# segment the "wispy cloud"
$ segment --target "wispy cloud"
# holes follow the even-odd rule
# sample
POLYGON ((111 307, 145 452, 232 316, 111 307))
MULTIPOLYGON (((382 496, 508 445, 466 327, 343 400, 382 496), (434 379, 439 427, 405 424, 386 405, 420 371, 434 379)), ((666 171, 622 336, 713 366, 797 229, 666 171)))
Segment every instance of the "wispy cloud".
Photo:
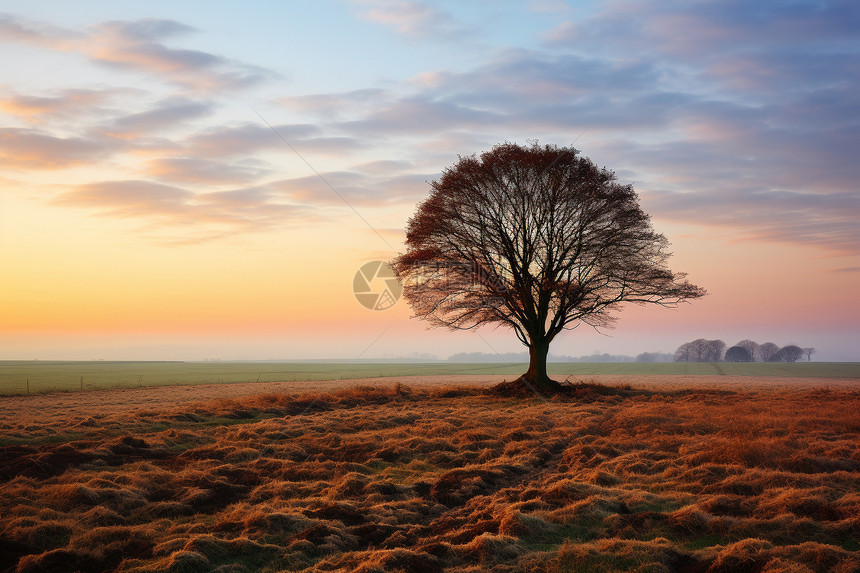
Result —
POLYGON ((193 242, 221 237, 228 233, 264 231, 298 223, 309 223, 317 218, 313 208, 286 200, 283 194, 265 187, 249 187, 216 192, 195 192, 185 188, 142 180, 124 180, 99 182, 76 186, 52 199, 54 204, 91 210, 101 216, 126 219, 158 225, 161 239, 171 236, 171 231, 179 231, 193 242))
POLYGON ((403 0, 362 0, 357 3, 365 8, 363 15, 366 19, 392 28, 395 32, 403 36, 414 39, 431 37, 438 38, 449 38, 462 36, 467 32, 466 28, 449 13, 429 3, 403 0))
POLYGON ((65 50, 86 37, 83 33, 55 26, 45 22, 30 21, 9 13, 0 13, 0 38, 6 41, 24 42, 41 46, 47 48, 65 50))
POLYGON ((55 90, 47 94, 40 95, 20 94, 12 90, 7 90, 0 98, 0 111, 32 124, 41 124, 58 119, 78 118, 85 115, 92 116, 103 113, 105 108, 112 100, 129 94, 133 89, 67 89, 55 90))
POLYGON ((55 169, 92 164, 108 157, 117 151, 117 146, 112 141, 73 137, 60 137, 34 129, 0 128, 0 165, 10 168, 31 170, 36 169, 55 169))
POLYGON ((801 243, 847 254, 855 253, 860 243, 860 229, 856 223, 856 215, 860 213, 860 196, 841 193, 796 192, 765 188, 738 188, 734 186, 722 188, 718 193, 648 191, 647 203, 660 218, 683 222, 730 227, 742 230, 741 235, 746 239, 801 243))
POLYGON ((55 204, 70 205, 97 209, 101 214, 121 217, 152 216, 161 217, 188 216, 192 209, 192 203, 196 196, 193 192, 184 189, 146 181, 118 181, 94 183, 78 186, 74 190, 64 193, 55 199, 55 204))
POLYGON ((39 22, 29 21, 10 14, 2 14, 0 18, 0 39, 10 42, 24 42, 51 50, 81 53, 95 63, 115 69, 147 74, 182 87, 193 93, 211 93, 219 91, 243 89, 274 77, 274 73, 264 68, 240 62, 204 51, 169 47, 165 42, 172 38, 193 32, 193 28, 179 22, 163 19, 149 19, 106 22, 85 30, 70 30, 39 22))
POLYGON ((271 127, 260 122, 256 123, 243 123, 205 129, 190 136, 181 143, 188 154, 209 157, 247 156, 262 150, 290 150, 285 146, 281 137, 305 151, 328 153, 348 152, 363 146, 357 139, 341 136, 328 136, 319 126, 311 124, 278 124, 271 127))
POLYGON ((506 122, 506 118, 497 113, 480 110, 474 107, 431 97, 416 96, 405 98, 369 113, 365 118, 340 124, 340 128, 355 136, 364 138, 374 134, 397 135, 420 135, 452 129, 462 129, 495 123, 506 122))
POLYGON ((270 169, 253 160, 245 162, 211 160, 204 157, 195 156, 171 157, 155 159, 147 163, 147 174, 154 178, 165 181, 203 185, 214 185, 218 186, 238 184, 253 184, 269 173, 270 169))
POLYGON ((191 32, 192 28, 171 20, 148 19, 130 22, 111 22, 100 25, 91 34, 83 51, 96 62, 113 67, 155 74, 197 92, 211 92, 217 90, 245 88, 258 83, 271 76, 271 72, 259 67, 233 61, 218 55, 197 50, 170 48, 160 40, 191 32))
POLYGON ((413 203, 428 193, 428 182, 437 174, 418 174, 410 171, 399 172, 395 169, 391 171, 380 169, 381 164, 366 164, 347 171, 338 171, 322 173, 322 177, 316 175, 282 180, 273 184, 274 187, 288 195, 294 201, 304 204, 326 206, 342 206, 345 201, 354 207, 373 207, 401 203, 413 203))
POLYGON ((341 93, 329 93, 279 97, 276 101, 284 107, 297 112, 311 115, 328 120, 342 120, 359 115, 363 115, 378 108, 379 106, 397 99, 397 95, 390 91, 379 89, 362 89, 341 93))
POLYGON ((754 46, 765 52, 776 46, 790 46, 798 43, 856 41, 857 26, 860 22, 860 8, 850 0, 748 3, 743 0, 708 0, 692 3, 681 0, 650 0, 642 2, 625 1, 606 3, 603 10, 587 20, 563 22, 549 32, 546 39, 557 45, 591 45, 611 37, 615 41, 604 50, 624 51, 647 49, 687 60, 702 58, 710 59, 714 54, 744 51, 747 46, 754 46))
POLYGON ((202 118, 212 113, 214 106, 210 101, 196 101, 185 98, 179 97, 177 98, 169 98, 158 103, 149 110, 115 117, 101 128, 106 133, 114 137, 131 138, 137 138, 147 134, 156 133, 168 130, 174 130, 191 120, 202 118))

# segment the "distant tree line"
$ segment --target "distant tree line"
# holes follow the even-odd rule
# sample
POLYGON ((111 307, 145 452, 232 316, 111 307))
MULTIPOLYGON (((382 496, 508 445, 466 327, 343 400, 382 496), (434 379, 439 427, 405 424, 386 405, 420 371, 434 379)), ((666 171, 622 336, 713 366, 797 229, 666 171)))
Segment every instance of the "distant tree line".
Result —
POLYGON ((816 352, 815 348, 802 348, 793 344, 781 347, 771 342, 760 344, 748 339, 743 340, 728 348, 725 342, 721 340, 708 340, 703 338, 681 344, 674 354, 674 362, 717 362, 721 361, 732 362, 795 362, 805 357, 807 361, 811 361, 811 355, 816 352))
MULTIPOLYGON (((651 352, 644 352, 634 356, 603 353, 596 353, 578 356, 548 354, 548 362, 584 362, 588 363, 603 362, 635 362, 644 363, 673 362, 675 356, 671 353, 651 352)), ((447 362, 460 363, 517 363, 528 362, 529 358, 528 352, 490 353, 477 352, 460 352, 447 357, 447 362)))
MULTIPOLYGON (((463 352, 454 354, 448 357, 447 361, 457 363, 516 363, 529 362, 529 352, 492 353, 472 352, 463 352)), ((562 355, 557 355, 550 353, 547 358, 548 362, 632 362, 639 359, 626 355, 613 355, 606 353, 596 353, 589 355, 578 356, 562 355)))
POLYGON ((673 354, 656 352, 643 352, 635 357, 635 362, 645 363, 672 362, 674 358, 673 354))

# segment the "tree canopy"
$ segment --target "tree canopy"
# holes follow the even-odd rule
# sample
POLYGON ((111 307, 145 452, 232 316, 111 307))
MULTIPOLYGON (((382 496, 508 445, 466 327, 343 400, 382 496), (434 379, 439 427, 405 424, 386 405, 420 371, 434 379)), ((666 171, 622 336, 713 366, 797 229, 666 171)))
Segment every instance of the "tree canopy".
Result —
POLYGON ((709 340, 702 338, 682 344, 675 352, 674 359, 677 362, 717 362, 723 359, 723 353, 726 347, 726 343, 721 340, 709 340))
POLYGON ((753 357, 749 350, 745 346, 736 345, 728 349, 725 354, 724 359, 727 362, 753 362, 753 357))
POLYGON ((670 306, 705 295, 705 291, 687 281, 683 273, 673 273, 666 265, 669 255, 667 238, 655 232, 631 185, 621 185, 612 171, 598 167, 575 148, 504 143, 478 156, 462 157, 431 184, 431 195, 419 205, 407 228, 406 251, 391 262, 404 287, 404 295, 417 316, 429 321, 431 325, 457 329, 469 329, 488 324, 508 326, 530 351, 530 366, 520 381, 539 386, 553 385, 546 372, 546 358, 550 342, 562 331, 584 324, 596 327, 610 327, 621 302, 670 306))

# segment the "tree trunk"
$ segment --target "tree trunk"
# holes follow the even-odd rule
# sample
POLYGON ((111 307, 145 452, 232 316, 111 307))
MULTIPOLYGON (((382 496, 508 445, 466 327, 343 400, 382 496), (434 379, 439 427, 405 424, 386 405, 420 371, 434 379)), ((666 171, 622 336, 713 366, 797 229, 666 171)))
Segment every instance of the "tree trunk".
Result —
POLYGON ((530 361, 528 370, 518 380, 532 386, 536 389, 548 389, 558 387, 558 383, 550 379, 547 373, 547 359, 550 342, 546 340, 533 340, 529 348, 530 361))
POLYGON ((529 347, 530 361, 528 370, 522 375, 513 381, 500 383, 493 387, 493 391, 498 394, 508 396, 529 397, 554 394, 563 390, 562 385, 550 378, 547 373, 547 358, 550 341, 545 339, 533 341, 529 347))

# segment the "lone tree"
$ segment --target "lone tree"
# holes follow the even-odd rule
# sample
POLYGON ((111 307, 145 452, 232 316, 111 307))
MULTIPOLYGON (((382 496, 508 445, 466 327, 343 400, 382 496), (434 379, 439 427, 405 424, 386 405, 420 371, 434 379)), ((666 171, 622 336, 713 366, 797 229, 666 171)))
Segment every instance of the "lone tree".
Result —
POLYGON ((432 191, 407 224, 406 251, 390 263, 404 285, 404 295, 417 316, 449 329, 470 329, 487 324, 508 326, 529 350, 530 367, 516 382, 515 387, 549 390, 558 389, 559 384, 548 377, 546 364, 549 345, 560 332, 584 324, 597 328, 611 326, 615 319, 609 314, 624 302, 657 304, 668 308, 705 294, 704 290, 688 282, 684 274, 672 272, 666 267, 668 240, 654 231, 631 185, 619 185, 613 172, 598 167, 574 148, 504 143, 479 156, 462 157, 431 184, 432 191))

